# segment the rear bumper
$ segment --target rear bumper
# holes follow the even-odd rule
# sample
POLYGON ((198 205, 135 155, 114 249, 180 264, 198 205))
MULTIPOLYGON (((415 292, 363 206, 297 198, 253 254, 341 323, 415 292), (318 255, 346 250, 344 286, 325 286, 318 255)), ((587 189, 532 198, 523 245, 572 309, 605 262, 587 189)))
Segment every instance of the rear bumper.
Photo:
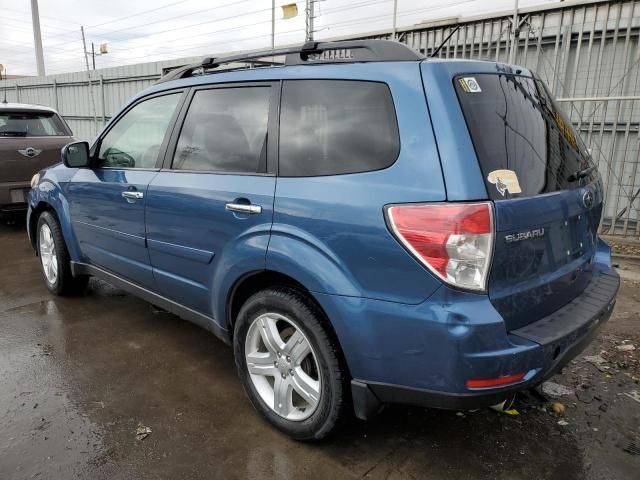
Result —
MULTIPOLYGON (((438 360, 443 371, 448 371, 456 377, 448 383, 448 390, 373 380, 358 379, 355 375, 351 387, 356 416, 363 419, 370 418, 384 403, 397 403, 444 409, 472 409, 497 404, 518 392, 537 385, 557 372, 587 346, 602 325, 610 318, 619 286, 619 275, 610 268, 601 269, 582 294, 567 305, 548 316, 523 328, 506 333, 510 347, 491 350, 472 351, 475 343, 458 342, 453 334, 450 339, 457 347, 451 351, 451 357, 438 360), (527 371, 524 381, 498 388, 470 389, 465 387, 464 381, 471 378, 492 378, 527 371)), ((482 335, 481 328, 471 334, 482 335)), ((429 371, 429 366, 425 365, 422 371, 429 371)), ((431 378, 439 379, 431 373, 431 378)))
POLYGON ((12 204, 0 205, 0 214, 7 215, 22 215, 26 214, 28 207, 28 203, 14 203, 12 204))

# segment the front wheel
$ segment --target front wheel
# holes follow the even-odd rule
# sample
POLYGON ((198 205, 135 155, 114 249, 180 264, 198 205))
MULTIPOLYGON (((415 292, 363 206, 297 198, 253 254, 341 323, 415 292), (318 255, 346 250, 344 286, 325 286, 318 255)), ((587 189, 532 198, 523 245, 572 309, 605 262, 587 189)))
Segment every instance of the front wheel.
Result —
POLYGON ((56 295, 73 295, 81 293, 85 290, 88 282, 88 276, 74 277, 71 272, 70 257, 57 219, 52 213, 45 211, 38 217, 36 242, 43 276, 47 288, 56 295))
POLYGON ((335 342, 320 321, 322 314, 308 298, 296 290, 283 287, 264 290, 250 297, 240 310, 234 331, 234 351, 238 372, 246 392, 256 410, 274 426, 296 440, 318 440, 328 435, 345 415, 347 389, 345 383, 346 375, 341 365, 339 351, 335 342))

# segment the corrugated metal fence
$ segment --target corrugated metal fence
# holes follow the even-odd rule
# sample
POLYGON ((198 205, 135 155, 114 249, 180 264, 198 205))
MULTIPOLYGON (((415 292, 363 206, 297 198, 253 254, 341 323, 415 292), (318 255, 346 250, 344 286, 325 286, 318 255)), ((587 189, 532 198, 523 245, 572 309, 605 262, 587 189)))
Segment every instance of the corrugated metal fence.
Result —
MULTIPOLYGON (((602 173, 607 192, 602 232, 640 238, 640 171, 638 167, 640 139, 640 2, 635 0, 617 1, 575 0, 552 5, 523 9, 518 13, 514 29, 513 12, 460 20, 452 19, 398 30, 398 39, 429 56, 457 25, 461 25, 439 53, 439 57, 486 59, 519 64, 535 70, 553 90, 590 149, 602 173)), ((91 139, 128 98, 154 82, 165 68, 197 61, 192 58, 106 69, 95 72, 90 89, 86 72, 0 82, 7 90, 7 100, 49 105, 56 108, 67 119, 78 138, 91 139)), ((382 32, 366 38, 391 38, 391 32, 382 32)))
POLYGON ((6 89, 6 97, 9 102, 15 102, 46 105, 54 108, 65 118, 77 138, 90 141, 97 135, 104 125, 123 105, 127 100, 159 79, 164 69, 195 62, 199 57, 160 62, 142 64, 97 70, 91 74, 91 83, 87 72, 81 72, 53 75, 45 77, 32 77, 0 82, 0 89, 6 89))
MULTIPOLYGON (((600 230, 609 234, 640 237, 640 171, 638 167, 640 151, 640 6, 638 1, 574 1, 520 10, 514 30, 513 13, 459 21, 453 19, 400 32, 397 39, 429 56, 456 27, 461 25, 437 56, 444 58, 485 59, 519 64, 536 71, 552 90, 589 147, 602 175, 606 188, 605 214, 600 230)), ((391 38, 390 32, 368 38, 391 38)))

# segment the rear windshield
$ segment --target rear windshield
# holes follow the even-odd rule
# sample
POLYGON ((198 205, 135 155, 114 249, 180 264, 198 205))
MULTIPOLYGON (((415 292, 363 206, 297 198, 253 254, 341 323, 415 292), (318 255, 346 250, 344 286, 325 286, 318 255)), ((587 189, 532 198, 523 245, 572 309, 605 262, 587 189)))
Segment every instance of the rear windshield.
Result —
POLYGON ((594 179, 597 174, 588 151, 541 81, 535 78, 509 74, 475 74, 456 77, 454 82, 457 93, 485 180, 490 199, 533 196, 539 194, 575 188, 594 179))
POLYGON ((54 136, 68 136, 69 134, 64 124, 58 115, 52 112, 22 112, 20 111, 12 112, 0 111, 0 137, 31 137, 54 136))

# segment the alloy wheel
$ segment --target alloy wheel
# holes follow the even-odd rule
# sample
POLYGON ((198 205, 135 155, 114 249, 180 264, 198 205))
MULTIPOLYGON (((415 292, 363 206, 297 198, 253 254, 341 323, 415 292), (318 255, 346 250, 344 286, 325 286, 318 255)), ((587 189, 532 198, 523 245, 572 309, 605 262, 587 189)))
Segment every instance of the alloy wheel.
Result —
POLYGON ((319 405, 321 386, 321 377, 316 354, 308 339, 297 324, 285 316, 275 313, 268 313, 258 316, 249 327, 245 343, 245 358, 248 371, 254 387, 262 399, 275 413, 288 420, 301 421, 310 417, 319 405))
POLYGON ((40 227, 39 240, 39 252, 44 274, 48 282, 52 285, 56 283, 58 275, 58 263, 54 239, 50 227, 45 223, 40 227))

